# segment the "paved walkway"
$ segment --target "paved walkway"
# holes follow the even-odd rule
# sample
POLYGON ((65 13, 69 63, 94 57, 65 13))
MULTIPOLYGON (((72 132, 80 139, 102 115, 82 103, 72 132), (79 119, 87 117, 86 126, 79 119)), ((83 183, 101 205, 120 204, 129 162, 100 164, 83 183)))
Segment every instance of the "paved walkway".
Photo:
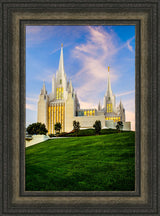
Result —
POLYGON ((33 139, 30 141, 26 141, 26 147, 27 147, 38 144, 42 142, 46 141, 50 139, 54 139, 65 138, 70 138, 68 137, 51 137, 53 138, 48 138, 41 140, 37 139, 33 139))

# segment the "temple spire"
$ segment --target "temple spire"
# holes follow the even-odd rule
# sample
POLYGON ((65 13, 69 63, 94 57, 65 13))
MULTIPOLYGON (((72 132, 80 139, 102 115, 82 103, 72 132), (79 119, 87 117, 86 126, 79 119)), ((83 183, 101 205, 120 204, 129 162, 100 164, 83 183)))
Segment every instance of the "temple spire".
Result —
POLYGON ((120 104, 119 105, 120 109, 123 109, 123 105, 121 99, 120 100, 120 104))
POLYGON ((111 85, 109 73, 110 67, 108 67, 108 80, 107 91, 106 96, 111 97, 112 95, 111 85))
POLYGON ((98 109, 99 112, 101 109, 101 105, 99 100, 98 109))
POLYGON ((60 74, 64 74, 64 66, 63 53, 63 42, 61 45, 61 51, 59 65, 59 72, 60 74))

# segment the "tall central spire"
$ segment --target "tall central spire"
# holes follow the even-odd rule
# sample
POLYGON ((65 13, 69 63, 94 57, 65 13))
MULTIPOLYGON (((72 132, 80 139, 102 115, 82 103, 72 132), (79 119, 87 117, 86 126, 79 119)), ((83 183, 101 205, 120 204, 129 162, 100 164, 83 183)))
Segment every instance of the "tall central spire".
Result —
POLYGON ((106 96, 111 97, 112 95, 111 85, 109 73, 109 68, 111 67, 108 67, 108 84, 107 89, 106 96))
POLYGON ((61 51, 59 65, 59 72, 61 75, 64 74, 64 66, 63 53, 63 44, 61 44, 61 51))

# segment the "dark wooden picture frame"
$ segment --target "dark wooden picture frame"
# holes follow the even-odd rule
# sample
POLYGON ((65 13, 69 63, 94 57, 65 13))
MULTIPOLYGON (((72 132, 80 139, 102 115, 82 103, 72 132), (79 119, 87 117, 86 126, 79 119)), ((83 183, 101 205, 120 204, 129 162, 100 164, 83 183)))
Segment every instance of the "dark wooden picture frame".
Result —
POLYGON ((0 187, 1 192, 0 215, 89 215, 93 214, 98 215, 121 215, 125 214, 130 215, 136 214, 141 215, 160 215, 158 198, 159 194, 158 180, 159 156, 158 147, 160 130, 159 127, 160 120, 159 115, 160 102, 159 97, 160 73, 158 65, 159 59, 160 30, 159 26, 160 4, 160 0, 145 0, 139 1, 123 0, 121 1, 117 0, 111 1, 107 0, 95 1, 77 1, 39 0, 17 0, 13 2, 9 0, 0 0, 0 9, 1 17, 0 26, 1 32, 0 37, 1 41, 0 58, 1 63, 0 84, 0 115, 2 120, 0 123, 0 149, 1 155, 0 168, 1 172, 0 187), (129 24, 136 25, 136 93, 135 95, 136 101, 136 174, 135 191, 125 192, 89 191, 91 192, 40 192, 42 191, 33 192, 25 191, 25 147, 24 143, 25 133, 25 25, 30 24, 34 25, 39 24, 46 25, 50 24, 59 25, 77 25, 88 24, 93 25, 97 24, 101 25, 105 24, 129 24))

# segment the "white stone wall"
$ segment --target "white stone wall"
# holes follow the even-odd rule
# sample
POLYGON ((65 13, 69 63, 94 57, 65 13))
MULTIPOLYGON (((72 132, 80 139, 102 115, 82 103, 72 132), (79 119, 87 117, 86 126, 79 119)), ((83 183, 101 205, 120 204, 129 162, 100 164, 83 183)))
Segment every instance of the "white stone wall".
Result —
MULTIPOLYGON (((105 125, 107 128, 116 129, 117 122, 115 122, 112 120, 106 120, 105 123, 105 125)), ((131 130, 131 122, 123 122, 123 129, 121 130, 127 130, 125 131, 131 130)))
POLYGON ((131 130, 131 122, 123 122, 123 130, 131 130))
POLYGON ((107 128, 116 129, 116 127, 117 123, 112 120, 106 120, 105 123, 105 125, 107 128))
POLYGON ((96 120, 100 120, 101 122, 102 129, 104 126, 105 128, 105 116, 103 115, 99 116, 76 116, 73 118, 73 122, 75 120, 80 122, 81 129, 82 128, 93 128, 93 126, 96 120))
POLYGON ((69 132, 72 131, 73 127, 73 123, 74 109, 74 99, 72 97, 72 93, 69 93, 65 104, 65 132, 69 132))

